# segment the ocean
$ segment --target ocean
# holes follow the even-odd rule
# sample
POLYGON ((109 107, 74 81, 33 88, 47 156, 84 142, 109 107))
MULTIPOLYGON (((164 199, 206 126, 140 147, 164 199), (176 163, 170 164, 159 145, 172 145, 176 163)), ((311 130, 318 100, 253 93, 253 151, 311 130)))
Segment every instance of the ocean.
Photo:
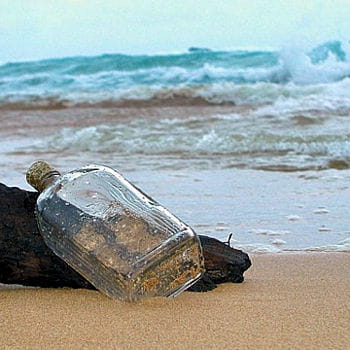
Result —
POLYGON ((350 168, 350 46, 348 42, 330 41, 308 50, 289 47, 280 50, 245 50, 215 51, 204 48, 190 48, 186 53, 154 55, 107 54, 94 57, 68 57, 25 62, 12 62, 0 64, 0 182, 29 189, 24 179, 26 168, 36 159, 47 159, 64 172, 93 162, 112 166, 193 227, 200 234, 206 234, 224 240, 232 233, 231 244, 250 252, 286 252, 295 250, 350 251, 350 219, 348 215, 350 168))

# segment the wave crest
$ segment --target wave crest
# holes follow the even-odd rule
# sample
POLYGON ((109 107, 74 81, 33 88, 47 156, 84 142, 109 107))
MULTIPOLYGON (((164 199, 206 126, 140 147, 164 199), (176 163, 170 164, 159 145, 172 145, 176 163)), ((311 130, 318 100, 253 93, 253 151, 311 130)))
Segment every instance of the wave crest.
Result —
POLYGON ((131 101, 137 105, 171 105, 196 103, 233 104, 272 104, 281 99, 295 99, 314 96, 322 100, 326 91, 328 96, 335 93, 344 94, 338 87, 350 76, 350 54, 349 43, 328 42, 308 52, 293 47, 278 52, 260 51, 239 51, 223 52, 202 50, 176 55, 149 56, 106 55, 95 57, 78 57, 21 63, 11 63, 0 66, 0 108, 13 109, 88 107, 109 107, 129 105, 131 101))
MULTIPOLYGON (((263 128, 254 129, 250 126, 258 124, 261 117, 255 116, 226 115, 206 118, 194 117, 184 119, 166 118, 157 120, 139 119, 120 122, 114 125, 101 125, 75 129, 65 129, 51 137, 38 147, 46 152, 73 152, 77 154, 81 152, 104 153, 124 157, 133 156, 174 157, 178 159, 207 159, 216 164, 220 163, 222 167, 243 167, 275 171, 317 170, 334 168, 341 169, 346 169, 350 167, 350 153, 349 134, 345 131, 341 134, 322 133, 316 134, 309 130, 302 133, 295 131, 291 132, 288 126, 292 120, 281 120, 281 129, 276 129, 276 124, 265 119, 263 128)), ((312 128, 318 129, 317 120, 312 128)))
POLYGON ((350 79, 345 79, 337 83, 308 85, 300 86, 293 83, 285 84, 264 83, 248 84, 237 84, 226 82, 207 85, 200 85, 196 86, 182 85, 165 87, 160 85, 149 86, 145 85, 132 86, 128 88, 110 92, 76 92, 68 93, 63 96, 56 95, 26 96, 16 96, 12 95, 2 99, 0 109, 9 110, 53 109, 72 108, 83 108, 144 107, 152 106, 156 107, 169 106, 187 106, 223 105, 227 104, 231 105, 257 107, 268 105, 264 112, 273 114, 309 110, 320 110, 329 111, 339 109, 349 110, 350 106, 350 79))

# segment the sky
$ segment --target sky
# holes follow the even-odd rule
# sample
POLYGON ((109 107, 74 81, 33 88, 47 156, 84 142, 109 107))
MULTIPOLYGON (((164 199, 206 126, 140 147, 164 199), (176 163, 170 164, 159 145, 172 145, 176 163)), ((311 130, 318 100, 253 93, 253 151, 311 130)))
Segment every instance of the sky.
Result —
POLYGON ((216 49, 253 48, 279 48, 289 42, 295 42, 301 45, 311 45, 334 39, 350 40, 350 0, 184 0, 180 1, 166 0, 0 0, 0 62, 32 60, 44 58, 87 55, 97 55, 105 53, 149 54, 157 53, 182 52, 192 46, 216 49))

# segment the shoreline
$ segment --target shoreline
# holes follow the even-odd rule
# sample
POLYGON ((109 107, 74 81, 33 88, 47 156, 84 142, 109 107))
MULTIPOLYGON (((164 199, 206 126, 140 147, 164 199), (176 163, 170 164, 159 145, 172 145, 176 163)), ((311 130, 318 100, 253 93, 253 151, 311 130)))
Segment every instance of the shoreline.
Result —
POLYGON ((53 349, 66 348, 82 348, 86 349, 107 348, 125 349, 129 348, 154 349, 167 347, 171 349, 230 348, 244 347, 250 349, 293 348, 316 348, 323 349, 346 348, 350 346, 350 339, 345 335, 350 333, 350 309, 348 305, 350 294, 350 281, 348 277, 348 267, 350 263, 350 254, 321 252, 313 253, 299 253, 251 255, 253 265, 245 274, 245 282, 241 284, 223 284, 211 292, 203 293, 184 292, 175 299, 155 298, 132 304, 109 299, 96 291, 64 289, 36 289, 0 290, 0 327, 1 343, 5 348, 21 348, 32 349, 49 347, 53 349))
POLYGON ((196 106, 106 108, 69 108, 64 110, 40 111, 0 111, 1 130, 0 153, 0 181, 8 186, 15 186, 28 190, 32 190, 25 180, 26 170, 34 160, 43 159, 51 163, 63 173, 84 165, 96 163, 106 165, 118 170, 129 180, 195 229, 198 234, 209 235, 224 241, 233 232, 232 242, 241 249, 251 252, 273 252, 290 249, 318 249, 337 251, 350 250, 350 219, 347 214, 348 208, 350 170, 302 168, 285 167, 277 154, 271 156, 276 158, 275 163, 249 152, 240 154, 212 153, 210 149, 212 142, 219 151, 229 137, 217 137, 215 130, 217 123, 227 119, 226 128, 232 128, 232 133, 246 125, 246 129, 260 127, 254 123, 260 119, 263 125, 271 119, 250 117, 250 110, 239 106, 196 106), (191 144, 209 152, 191 151, 191 144), (197 142, 186 144, 192 135, 197 142), (233 113, 240 117, 231 119, 233 113), (265 168, 265 161, 272 166, 265 168), (186 146, 181 149, 182 139, 186 146))

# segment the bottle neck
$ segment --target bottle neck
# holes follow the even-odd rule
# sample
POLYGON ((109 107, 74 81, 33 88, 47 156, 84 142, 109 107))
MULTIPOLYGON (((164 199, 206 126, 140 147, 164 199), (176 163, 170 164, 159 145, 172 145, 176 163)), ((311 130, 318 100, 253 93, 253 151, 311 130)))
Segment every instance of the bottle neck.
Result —
POLYGON ((47 173, 42 176, 38 185, 38 188, 39 192, 42 192, 57 179, 60 175, 59 171, 53 170, 47 173))

